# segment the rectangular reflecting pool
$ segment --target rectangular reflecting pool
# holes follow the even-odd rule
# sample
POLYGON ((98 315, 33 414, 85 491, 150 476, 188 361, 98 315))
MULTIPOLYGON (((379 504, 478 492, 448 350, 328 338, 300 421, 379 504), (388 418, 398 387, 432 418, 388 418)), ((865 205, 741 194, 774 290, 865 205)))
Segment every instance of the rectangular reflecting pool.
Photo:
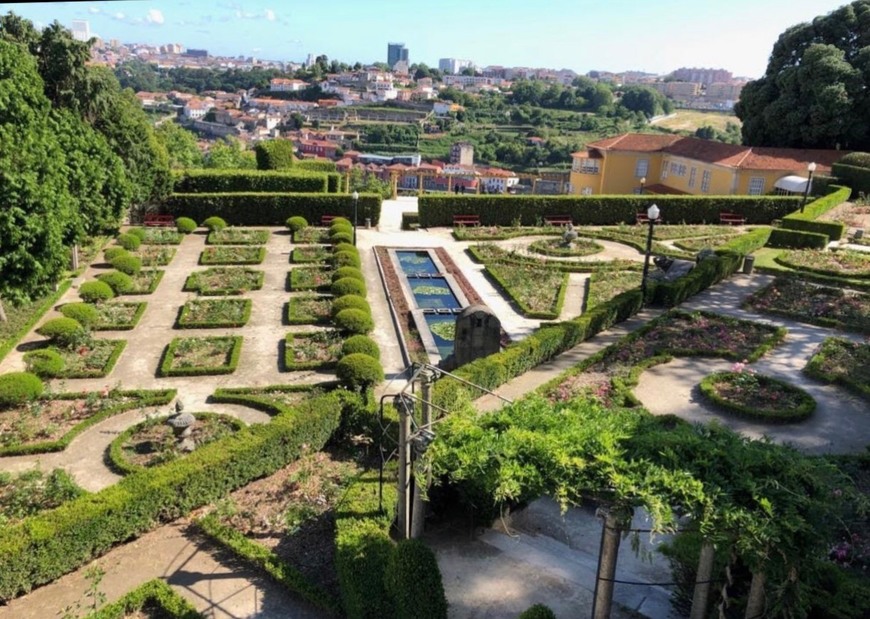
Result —
POLYGON ((453 292, 450 286, 444 277, 427 277, 407 276, 407 280, 417 305, 420 309, 449 309, 460 308, 461 304, 453 292))
POLYGON ((424 314, 425 320, 434 340, 442 359, 445 359, 453 353, 454 347, 455 325, 456 315, 452 314, 424 314))
POLYGON ((397 250, 396 253, 402 271, 407 275, 416 275, 420 274, 439 275, 440 271, 428 251, 423 251, 415 250, 407 251, 397 250))

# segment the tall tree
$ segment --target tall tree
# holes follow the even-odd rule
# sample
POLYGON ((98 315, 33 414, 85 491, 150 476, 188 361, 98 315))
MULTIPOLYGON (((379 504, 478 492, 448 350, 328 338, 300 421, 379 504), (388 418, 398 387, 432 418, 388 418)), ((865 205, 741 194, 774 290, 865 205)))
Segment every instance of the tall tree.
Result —
POLYGON ((168 154, 171 168, 193 168, 202 167, 203 161, 202 154, 198 146, 195 134, 172 121, 168 121, 161 124, 155 131, 158 140, 164 147, 168 154))

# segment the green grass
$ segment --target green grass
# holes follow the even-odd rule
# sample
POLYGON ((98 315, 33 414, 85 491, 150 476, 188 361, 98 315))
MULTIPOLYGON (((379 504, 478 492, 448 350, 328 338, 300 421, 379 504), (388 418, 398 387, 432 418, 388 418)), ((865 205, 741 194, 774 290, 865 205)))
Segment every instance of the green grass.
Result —
POLYGON ((704 126, 711 126, 720 131, 725 131, 727 123, 731 123, 740 126, 742 124, 739 118, 732 114, 728 114, 720 112, 711 112, 692 110, 677 110, 674 117, 665 119, 655 123, 655 126, 676 131, 693 131, 704 126))
POLYGON ((7 318, 7 322, 0 322, 0 361, 4 358, 20 339, 24 337, 29 331, 60 298, 70 287, 72 280, 66 280, 60 284, 58 290, 28 303, 16 306, 4 301, 3 305, 7 318))

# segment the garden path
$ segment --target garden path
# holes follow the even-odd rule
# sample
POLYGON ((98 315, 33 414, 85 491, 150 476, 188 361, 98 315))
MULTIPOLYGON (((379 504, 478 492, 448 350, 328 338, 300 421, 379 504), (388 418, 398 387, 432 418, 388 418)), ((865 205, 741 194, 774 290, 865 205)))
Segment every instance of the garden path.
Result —
POLYGON ((589 274, 577 273, 570 273, 562 309, 558 320, 563 321, 572 319, 582 314, 586 291, 590 277, 589 274))

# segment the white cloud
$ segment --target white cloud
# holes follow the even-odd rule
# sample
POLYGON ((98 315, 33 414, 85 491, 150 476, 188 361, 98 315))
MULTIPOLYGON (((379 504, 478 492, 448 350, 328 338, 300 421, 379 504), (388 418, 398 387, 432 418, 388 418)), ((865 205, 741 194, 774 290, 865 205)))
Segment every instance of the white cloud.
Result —
POLYGON ((253 47, 251 51, 254 53, 258 53, 262 51, 262 48, 258 47, 255 47, 254 49, 253 47))
POLYGON ((164 17, 161 11, 156 9, 150 9, 146 17, 146 21, 149 23, 161 25, 164 23, 164 17))
POLYGON ((265 12, 265 19, 268 21, 275 21, 276 17, 274 11, 270 9, 266 9, 265 12))
POLYGON ((101 9, 98 7, 93 6, 89 7, 88 12, 92 14, 97 14, 101 13, 101 9))
POLYGON ((123 12, 117 12, 112 15, 112 18, 116 20, 121 21, 125 20, 126 16, 123 12))

